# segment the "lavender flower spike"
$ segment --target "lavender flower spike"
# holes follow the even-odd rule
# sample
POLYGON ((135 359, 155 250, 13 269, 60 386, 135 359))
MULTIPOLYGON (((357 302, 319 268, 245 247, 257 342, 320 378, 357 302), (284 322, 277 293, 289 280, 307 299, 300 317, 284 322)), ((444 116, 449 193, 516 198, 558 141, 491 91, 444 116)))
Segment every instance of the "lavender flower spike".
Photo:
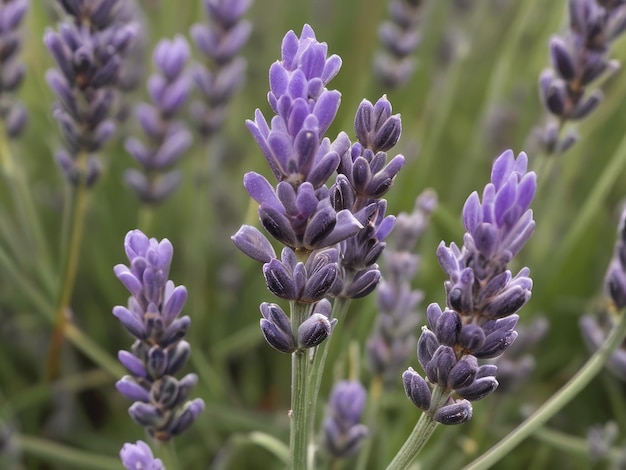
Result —
POLYGON ((24 128, 27 120, 27 114, 24 105, 13 96, 22 84, 25 68, 19 61, 17 57, 21 47, 22 40, 20 30, 21 25, 29 6, 28 0, 11 0, 0 3, 0 48, 2 52, 0 59, 0 116, 3 120, 6 133, 11 138, 18 137, 24 128))
POLYGON ((327 416, 324 422, 324 441, 327 451, 335 457, 345 458, 355 454, 368 433, 367 426, 360 424, 367 397, 364 387, 356 380, 350 381, 341 381, 335 384, 331 390, 327 412, 327 416))
POLYGON ((136 444, 126 443, 120 451, 120 456, 122 463, 127 470, 166 470, 161 460, 154 457, 151 449, 144 441, 137 441, 136 444))
POLYGON ((202 101, 193 101, 190 110, 199 133, 206 139, 215 133, 222 125, 226 116, 229 103, 232 97, 243 84, 247 65, 246 60, 238 55, 250 36, 251 24, 242 18, 251 4, 251 0, 203 0, 203 5, 209 19, 209 24, 198 23, 191 28, 191 35, 197 47, 204 57, 206 64, 196 64, 192 73, 195 84, 201 93, 202 101))
POLYGON ((341 60, 337 55, 327 56, 327 45, 317 41, 311 26, 305 25, 299 39, 292 30, 284 37, 282 45, 282 60, 271 65, 269 76, 270 88, 268 100, 275 115, 269 123, 260 110, 256 111, 254 121, 248 120, 246 124, 263 153, 278 183, 275 188, 264 176, 252 171, 244 176, 244 185, 249 194, 260 204, 258 213, 262 224, 271 235, 286 246, 304 252, 331 246, 357 233, 364 226, 348 209, 336 210, 331 203, 325 184, 339 166, 340 156, 350 148, 349 138, 342 132, 332 144, 324 135, 336 115, 340 100, 340 92, 325 87, 339 71, 341 60))
POLYGON ((118 0, 103 0, 93 9, 93 2, 77 1, 64 1, 60 2, 69 19, 60 25, 58 32, 47 31, 43 40, 59 68, 49 70, 46 75, 47 82, 58 97, 53 110, 53 116, 59 123, 65 142, 65 148, 56 153, 57 160, 65 176, 72 185, 93 186, 100 173, 100 165, 95 155, 113 135, 115 128, 112 117, 122 60, 137 34, 136 25, 119 21, 115 5, 118 0))
POLYGON ((172 244, 166 238, 159 242, 153 238, 149 239, 140 230, 133 230, 126 235, 124 245, 130 266, 119 264, 114 267, 114 273, 131 294, 127 307, 115 306, 112 312, 136 339, 129 352, 120 350, 118 358, 131 374, 118 381, 116 387, 120 393, 135 402, 129 409, 129 413, 135 422, 147 428, 151 436, 162 441, 166 441, 188 428, 204 408, 204 400, 197 398, 188 402, 189 393, 198 380, 196 374, 188 374, 178 380, 174 376, 184 365, 190 353, 190 345, 183 339, 191 322, 188 316, 179 317, 187 297, 185 286, 176 286, 168 278, 173 252, 172 244))
POLYGON ((190 54, 189 47, 183 36, 177 36, 172 40, 162 39, 155 48, 153 58, 158 72, 152 75, 148 82, 148 88, 153 104, 142 103, 136 107, 137 120, 146 136, 147 145, 134 138, 129 138, 126 142, 126 149, 141 165, 143 171, 132 169, 125 172, 125 180, 141 201, 150 204, 159 203, 169 196, 180 184, 181 176, 179 170, 169 170, 192 145, 192 135, 177 117, 185 104, 190 88, 190 82, 184 69, 190 54))
POLYGON ((375 58, 374 68, 378 79, 385 88, 398 88, 404 85, 410 80, 415 68, 415 59, 413 55, 421 40, 421 32, 419 28, 423 14, 424 0, 389 0, 388 9, 390 18, 381 24, 379 28, 379 39, 384 49, 375 58))
POLYGON ((542 72, 539 79, 539 90, 544 107, 554 118, 541 130, 540 138, 541 142, 548 153, 562 153, 572 146, 577 140, 576 132, 571 132, 561 139, 560 132, 564 122, 583 119, 596 109, 603 97, 599 89, 588 92, 587 88, 604 74, 619 69, 619 61, 609 60, 608 55, 611 42, 626 31, 626 22, 623 17, 626 13, 626 5, 622 2, 587 0, 569 0, 569 8, 570 24, 568 33, 565 37, 553 36, 549 45, 552 69, 547 69, 542 72))
POLYGON ((445 424, 459 424, 471 419, 471 401, 479 400, 492 393, 499 386, 495 376, 497 366, 490 364, 479 365, 478 360, 493 358, 502 354, 518 336, 515 327, 519 318, 516 313, 529 300, 532 286, 528 268, 523 268, 515 277, 505 267, 528 240, 534 229, 534 222, 529 207, 536 191, 536 178, 533 172, 527 172, 527 156, 522 152, 516 159, 510 150, 500 155, 493 164, 491 180, 484 188, 482 202, 475 191, 467 200, 463 210, 463 219, 466 230, 463 247, 459 248, 453 243, 447 248, 443 242, 436 251, 440 264, 449 277, 445 284, 447 303, 445 310, 433 302, 427 309, 427 322, 418 341, 418 359, 425 372, 425 379, 418 379, 417 373, 411 369, 402 376, 407 396, 418 406, 423 408, 435 420, 445 424), (444 392, 442 401, 430 403, 425 394, 424 381, 432 391, 435 386, 444 392), (463 400, 456 400, 451 397, 453 391, 463 400))

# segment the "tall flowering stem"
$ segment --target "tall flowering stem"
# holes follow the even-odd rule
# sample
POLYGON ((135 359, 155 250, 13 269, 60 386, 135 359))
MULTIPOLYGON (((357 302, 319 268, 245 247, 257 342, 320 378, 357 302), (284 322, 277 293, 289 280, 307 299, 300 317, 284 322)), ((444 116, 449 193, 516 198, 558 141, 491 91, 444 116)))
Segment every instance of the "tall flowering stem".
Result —
POLYGON ((197 375, 190 373, 178 380, 175 376, 185 364, 191 352, 189 344, 184 338, 190 325, 190 318, 186 316, 179 317, 187 298, 187 289, 183 286, 176 286, 168 277, 173 254, 173 247, 167 239, 160 240, 150 239, 139 230, 132 230, 125 236, 124 246, 130 265, 117 264, 114 268, 115 275, 131 294, 127 307, 115 306, 112 312, 135 339, 130 351, 120 350, 117 357, 130 374, 125 376, 115 384, 119 392, 134 402, 129 409, 130 416, 138 424, 145 427, 149 434, 158 441, 165 442, 188 429, 205 407, 201 398, 188 400, 191 391, 197 382, 197 375))
POLYGON ((242 18, 251 5, 252 0, 203 0, 203 7, 209 19, 208 23, 197 23, 190 30, 191 35, 204 60, 204 64, 196 64, 192 73, 194 81, 202 99, 193 103, 190 109, 197 129, 201 136, 207 139, 220 129, 226 117, 229 104, 233 96, 242 87, 248 62, 238 55, 249 38, 252 28, 251 23, 242 18))
POLYGON ((152 104, 142 103, 136 107, 137 119, 146 137, 146 144, 135 138, 129 138, 126 142, 126 149, 141 166, 141 171, 131 168, 124 173, 126 182, 144 204, 153 205, 162 202, 177 188, 181 180, 180 172, 172 168, 192 144, 192 137, 190 132, 178 118, 189 94, 190 82, 185 70, 190 51, 186 40, 180 35, 171 40, 162 39, 154 49, 153 58, 157 71, 148 79, 148 89, 152 100, 152 104))
POLYGON ((496 159, 492 168, 491 181, 484 189, 482 198, 475 192, 468 198, 463 209, 463 220, 465 228, 464 244, 460 249, 454 242, 447 246, 442 242, 437 251, 439 263, 450 278, 445 282, 446 296, 446 309, 434 303, 427 308, 427 326, 423 326, 417 349, 418 359, 425 372, 425 379, 410 367, 402 376, 406 395, 416 406, 424 411, 411 435, 388 468, 403 468, 413 460, 438 423, 449 425, 462 424, 472 418, 472 401, 480 400, 493 392, 499 386, 496 377, 497 367, 492 364, 479 364, 479 360, 494 358, 502 354, 513 342, 517 336, 515 329, 518 319, 517 312, 529 301, 532 285, 528 268, 524 268, 514 277, 506 266, 529 239, 535 229, 530 204, 536 192, 536 175, 527 171, 527 156, 522 152, 516 159, 509 149, 496 159))
POLYGON ((395 177, 404 164, 404 158, 400 155, 388 160, 386 151, 395 145, 401 133, 400 116, 391 114, 391 105, 385 97, 374 104, 364 99, 356 113, 355 130, 358 141, 353 144, 343 131, 332 142, 325 134, 336 115, 341 94, 325 87, 339 71, 341 60, 337 55, 327 56, 327 44, 318 42, 310 26, 305 25, 299 38, 292 30, 283 39, 281 60, 271 66, 269 75, 270 89, 267 99, 274 114, 269 122, 258 109, 254 119, 247 121, 247 126, 261 149, 277 182, 274 186, 262 175, 251 171, 244 176, 244 187, 259 206, 258 213, 261 224, 273 238, 284 245, 279 258, 267 238, 255 227, 244 225, 232 238, 236 246, 247 255, 263 264, 263 272, 268 289, 276 296, 290 302, 290 317, 277 304, 261 303, 261 330, 267 342, 278 351, 292 354, 291 469, 311 468, 315 453, 313 444, 315 409, 330 336, 335 325, 347 308, 350 299, 363 297, 373 291, 381 278, 376 261, 386 245, 383 241, 393 227, 396 218, 385 215, 386 203, 382 198, 392 185, 395 177), (327 183, 334 174, 336 181, 328 188, 327 183), (327 297, 335 297, 333 305, 327 297))
POLYGON ((626 6, 621 2, 594 0, 569 0, 569 29, 565 36, 554 36, 550 41, 550 53, 552 68, 543 71, 539 80, 540 95, 544 106, 552 117, 540 132, 540 141, 548 154, 563 153, 577 142, 578 137, 574 130, 561 137, 561 131, 566 123, 584 119, 597 108, 603 97, 602 92, 598 89, 589 92, 588 88, 605 74, 619 69, 619 62, 608 58, 611 43, 626 31, 626 6))
POLYGON ((115 126, 111 118, 116 94, 115 84, 121 69, 122 56, 131 44, 136 34, 135 25, 123 22, 117 16, 117 0, 102 0, 94 7, 94 2, 59 0, 60 5, 66 14, 66 20, 60 24, 58 31, 47 31, 44 40, 58 67, 47 72, 46 79, 59 100, 54 104, 53 116, 59 123, 66 146, 57 152, 56 159, 69 185, 72 206, 66 212, 64 232, 68 235, 62 255, 63 263, 55 320, 48 356, 47 376, 51 379, 58 374, 58 360, 70 311, 71 298, 73 293, 88 204, 89 191, 98 179, 101 171, 99 161, 95 156, 113 136, 115 126))

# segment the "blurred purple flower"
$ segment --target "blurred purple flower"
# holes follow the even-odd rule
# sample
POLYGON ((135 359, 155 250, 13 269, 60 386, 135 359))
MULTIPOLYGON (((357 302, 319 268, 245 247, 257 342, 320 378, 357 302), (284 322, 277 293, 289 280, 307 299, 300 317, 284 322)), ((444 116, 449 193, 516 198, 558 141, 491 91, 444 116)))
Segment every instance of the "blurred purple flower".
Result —
POLYGON ((126 443, 120 451, 120 456, 122 463, 127 470, 166 470, 161 460, 154 458, 152 451, 146 443, 142 441, 137 441, 136 444, 126 443))
POLYGON ((141 103, 136 108, 136 115, 147 141, 147 146, 134 137, 126 140, 126 149, 138 162, 142 167, 143 172, 132 168, 125 173, 125 180, 143 203, 154 204, 161 202, 175 190, 182 180, 179 170, 169 170, 192 145, 192 136, 182 121, 176 119, 185 103, 190 90, 190 82, 185 69, 190 53, 187 41, 180 35, 171 40, 163 39, 155 47, 153 57, 157 72, 148 79, 148 90, 153 104, 141 103))
POLYGON ((380 25, 378 33, 383 50, 377 54, 374 63, 374 69, 377 77, 385 88, 395 89, 404 85, 410 80, 415 68, 415 61, 414 54, 421 41, 421 32, 419 28, 422 19, 424 2, 420 0, 390 0, 388 6, 389 18, 380 25))
POLYGON ((356 453, 368 433, 368 429, 361 422, 367 399, 367 393, 363 386, 356 380, 336 382, 331 391, 323 427, 325 448, 332 456, 343 458, 348 457, 356 453))
POLYGON ((116 0, 101 0, 95 9, 92 2, 63 0, 59 2, 68 16, 65 22, 61 23, 57 31, 46 31, 44 41, 58 68, 47 70, 46 79, 59 101, 54 104, 53 115, 60 125, 66 148, 57 152, 56 158, 65 176, 72 185, 93 185, 100 175, 100 164, 95 155, 111 138, 115 130, 115 125, 111 119, 122 59, 137 34, 137 24, 123 22, 117 17, 116 0))
POLYGON ((176 286, 168 277, 174 248, 166 238, 161 241, 149 239, 139 230, 133 230, 126 235, 124 245, 130 266, 119 264, 114 267, 115 275, 131 294, 127 307, 115 306, 112 312, 136 339, 130 351, 119 351, 118 359, 133 374, 120 379, 116 385, 119 393, 136 402, 129 408, 129 413, 135 422, 147 428, 150 435, 159 440, 165 441, 187 429, 205 407, 202 399, 187 400, 192 389, 198 380, 196 374, 188 374, 178 381, 174 376, 184 365, 190 353, 190 345, 183 339, 190 324, 189 316, 179 317, 187 298, 187 291, 184 286, 176 286))
POLYGON ((243 84, 247 66, 246 60, 238 55, 250 36, 252 28, 250 22, 242 19, 251 4, 251 0, 203 0, 204 8, 209 20, 208 24, 197 23, 191 29, 191 34, 196 46, 204 57, 206 64, 196 64, 192 72, 193 79, 202 97, 202 101, 194 101, 191 106, 191 112, 195 125, 202 136, 208 138, 221 127, 226 116, 228 105, 234 94, 243 84))
POLYGON ((420 260, 419 256, 414 254, 415 246, 427 227, 430 213, 435 209, 437 202, 435 193, 431 190, 426 190, 416 199, 414 209, 410 214, 400 213, 397 218, 393 235, 383 254, 383 267, 384 277, 378 286, 377 297, 378 314, 374 329, 367 344, 367 349, 370 367, 373 373, 383 377, 386 383, 390 383, 397 378, 398 373, 404 366, 407 359, 414 350, 417 339, 416 332, 421 316, 417 311, 417 305, 424 299, 421 291, 412 289, 411 283, 417 272, 420 260))
POLYGON ((0 3, 0 48, 1 52, 0 57, 0 116, 4 122, 5 131, 10 138, 15 138, 19 136, 25 127, 28 117, 24 105, 16 99, 15 94, 22 84, 25 72, 25 66, 17 59, 21 48, 22 38, 21 25, 29 7, 29 0, 6 0, 0 3))
POLYGON ((577 141, 577 135, 572 131, 561 139, 560 132, 565 121, 584 119, 596 108, 603 98, 601 91, 597 89, 587 93, 587 87, 607 72, 618 70, 619 62, 608 58, 610 44, 626 30, 626 5, 622 2, 602 2, 594 0, 569 0, 569 12, 570 24, 568 32, 564 37, 556 36, 552 37, 549 44, 552 68, 544 70, 540 75, 539 84, 541 99, 547 111, 557 119, 548 122, 541 132, 540 139, 548 153, 563 153, 577 141))

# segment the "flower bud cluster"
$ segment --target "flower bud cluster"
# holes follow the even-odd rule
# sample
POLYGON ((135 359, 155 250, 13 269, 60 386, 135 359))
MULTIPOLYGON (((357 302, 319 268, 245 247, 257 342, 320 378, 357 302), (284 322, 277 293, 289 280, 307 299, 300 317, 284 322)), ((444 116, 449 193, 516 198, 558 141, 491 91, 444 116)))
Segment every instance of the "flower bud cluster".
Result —
POLYGON ((23 81, 25 71, 25 67, 18 59, 18 55, 21 48, 22 36, 20 29, 25 15, 29 7, 28 0, 8 0, 0 3, 0 52, 0 99, 0 116, 3 120, 6 134, 11 138, 19 137, 27 122, 26 110, 22 103, 15 99, 14 95, 20 87, 23 81))
POLYGON ((93 154, 97 153, 112 136, 116 128, 112 118, 117 93, 116 84, 120 74, 123 57, 137 34, 137 24, 127 23, 118 18, 118 0, 101 0, 97 2, 85 0, 61 0, 60 4, 69 18, 60 25, 58 31, 48 31, 44 37, 45 44, 56 62, 58 69, 50 69, 46 75, 47 81, 59 100, 54 106, 53 115, 60 125, 66 148, 57 152, 56 158, 66 178, 73 185, 83 184, 90 186, 99 178, 100 164, 93 154))
POLYGON ((427 309, 427 322, 418 341, 418 359, 427 376, 423 378, 411 368, 403 374, 405 391, 414 404, 443 424, 458 424, 468 421, 472 414, 471 401, 479 400, 492 393, 498 385, 495 375, 498 368, 492 364, 479 364, 479 360, 495 358, 504 352, 518 336, 515 330, 519 317, 516 312, 529 300, 532 286, 528 268, 524 268, 514 277, 506 268, 507 264, 528 240, 534 228, 534 221, 529 206, 536 191, 536 178, 534 172, 527 172, 527 156, 522 152, 516 159, 510 150, 497 157, 492 169, 491 182, 485 186, 481 203, 476 191, 467 199, 463 211, 463 219, 466 230, 463 247, 459 249, 453 242, 448 248, 442 242, 437 252, 440 264, 450 278, 445 283, 448 306, 444 309, 433 303, 427 309), (438 392, 436 401, 431 401, 435 388, 438 392), (452 399, 452 393, 461 399, 452 399))
POLYGON ((561 139, 560 128, 566 121, 583 119, 596 109, 603 96, 599 89, 588 93, 586 88, 607 72, 619 69, 618 61, 608 59, 610 43, 626 31, 626 5, 622 2, 601 2, 594 0, 569 0, 570 23, 568 33, 565 37, 554 36, 550 41, 550 53, 552 68, 543 71, 539 80, 539 86, 542 102, 550 114, 558 118, 546 126, 541 137, 542 143, 549 153, 560 153, 565 151, 577 141, 577 136, 573 131, 561 139))
POLYGON ((367 399, 367 393, 361 383, 355 380, 348 381, 344 380, 335 384, 331 391, 323 427, 324 446, 328 453, 339 458, 344 458, 354 455, 358 450, 361 444, 368 434, 368 429, 361 421, 367 399))
POLYGON ((397 218, 392 238, 383 254, 383 277, 377 289, 377 317, 376 324, 367 345, 370 368, 374 374, 383 377, 386 383, 396 380, 398 374, 415 348, 417 338, 414 332, 420 321, 421 317, 416 308, 423 298, 423 292, 411 288, 411 282, 419 269, 420 257, 414 253, 416 245, 427 228, 430 214, 435 208, 437 203, 436 194, 431 190, 426 190, 416 199, 414 209, 410 214, 400 213, 397 218))
MULTIPOLYGON (((335 54, 328 57, 326 44, 318 42, 310 26, 305 25, 299 38, 291 30, 282 41, 282 59, 270 66, 268 103, 275 114, 269 124, 261 111, 256 111, 254 121, 248 120, 246 124, 263 153, 277 182, 274 187, 264 176, 251 171, 244 176, 244 186, 250 195, 259 205, 258 214, 261 223, 268 233, 285 246, 279 260, 265 236, 256 228, 244 225, 232 238, 236 246, 250 257, 264 264, 263 271, 269 290, 279 297, 303 305, 313 305, 327 296, 357 298, 371 293, 381 278, 376 261, 385 246, 383 241, 394 226, 395 217, 385 215, 386 202, 380 198, 389 190, 396 175, 405 162, 403 156, 396 156, 388 162, 386 151, 395 145, 401 133, 400 116, 391 114, 391 105, 384 96, 374 105, 364 99, 357 112, 355 126, 358 142, 353 145, 344 131, 332 142, 325 134, 336 115, 341 97, 339 92, 325 87, 341 68, 341 58, 335 54), (328 187, 327 182, 335 174, 335 183, 328 187)), ((296 339, 301 325, 292 325, 288 328, 278 327, 283 321, 275 321, 276 330, 293 332, 281 340, 279 347, 268 340, 276 349, 288 351, 299 347, 296 339)), ((330 333, 330 318, 316 317, 318 327, 330 333)), ((269 317, 263 313, 262 327, 268 328, 269 317)))
POLYGON ((221 127, 225 119, 229 103, 234 93, 242 87, 247 65, 246 60, 238 55, 250 36, 251 30, 251 22, 241 19, 251 5, 251 0, 204 0, 203 5, 210 21, 206 24, 198 23, 192 27, 191 34, 196 46, 204 57, 206 64, 196 64, 192 73, 194 81, 203 101, 194 101, 190 108, 193 119, 200 134, 204 137, 209 137, 221 127))
POLYGON ((171 40, 163 39, 155 47, 153 57, 157 72, 148 79, 148 90, 153 104, 141 103, 136 108, 137 119, 146 137, 146 144, 135 138, 126 139, 126 149, 142 167, 142 171, 131 169, 126 171, 125 180, 141 201, 148 204, 155 204, 164 200, 177 188, 181 180, 180 171, 170 169, 192 145, 192 134, 181 121, 177 119, 185 103, 190 90, 190 81, 185 69, 190 53, 188 44, 184 37, 178 36, 171 40))
MULTIPOLYGON (((343 287, 336 296, 348 298, 358 298, 369 294, 375 289, 381 278, 380 270, 376 262, 386 246, 384 241, 395 225, 395 216, 386 215, 387 202, 382 198, 392 186, 396 176, 405 164, 405 159, 401 154, 388 159, 387 151, 394 147, 400 138, 402 128, 400 115, 392 115, 391 104, 384 95, 374 105, 366 99, 362 101, 356 113, 354 126, 357 140, 350 148, 341 155, 336 183, 331 189, 331 199, 336 210, 349 209, 365 227, 355 235, 341 242, 342 257, 341 262, 343 287)), ((340 135, 338 139, 347 137, 340 135)))
POLYGON ((382 23, 379 28, 379 38, 384 49, 375 58, 374 67, 377 77, 385 88, 395 89, 404 85, 409 81, 415 69, 415 59, 413 55, 421 41, 421 32, 419 28, 423 14, 424 0, 390 0, 388 8, 390 18, 382 23))
POLYGON ((179 317, 187 298, 187 292, 184 286, 176 286, 168 278, 173 252, 172 244, 166 238, 159 242, 155 238, 149 239, 140 230, 133 230, 126 235, 124 245, 130 266, 119 264, 114 267, 115 275, 131 294, 127 307, 115 306, 112 312, 136 339, 129 352, 123 350, 118 353, 118 358, 130 373, 115 384, 121 394, 135 402, 129 409, 129 414, 135 422, 145 427, 153 438, 164 441, 185 431, 193 422, 204 408, 204 401, 198 398, 188 401, 189 394, 197 381, 197 376, 191 373, 178 380, 174 376, 181 370, 190 354, 190 345, 183 339, 191 323, 188 316, 179 317))

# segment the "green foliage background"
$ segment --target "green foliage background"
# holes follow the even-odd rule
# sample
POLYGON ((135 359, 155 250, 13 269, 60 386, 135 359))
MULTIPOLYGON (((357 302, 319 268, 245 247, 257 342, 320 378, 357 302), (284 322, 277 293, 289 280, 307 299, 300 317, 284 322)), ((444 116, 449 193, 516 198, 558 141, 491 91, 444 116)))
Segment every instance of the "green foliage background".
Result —
MULTIPOLYGON (((532 300, 521 313, 522 324, 543 313, 552 323, 547 337, 533 353, 538 364, 528 384, 508 395, 494 395, 475 405, 473 421, 460 427, 440 428, 420 458, 421 468, 460 468, 508 433, 529 411, 543 403, 580 368, 588 355, 579 335, 578 317, 603 307, 602 282, 612 252, 618 216, 626 191, 626 81, 621 70, 601 85, 607 97, 596 112, 578 126, 582 141, 566 154, 547 160, 533 143, 532 128, 545 120, 537 89, 538 74, 549 65, 547 40, 567 27, 567 1, 493 0, 467 2, 471 7, 460 13, 452 1, 426 1, 417 71, 407 86, 397 91, 383 90, 372 73, 372 58, 378 49, 377 26, 388 14, 382 0, 257 0, 246 16, 253 22, 254 32, 243 53, 249 62, 247 83, 234 100, 224 130, 206 144, 199 139, 183 161, 184 185, 156 211, 147 235, 171 240, 176 250, 170 278, 190 289, 186 313, 193 319, 188 339, 194 349, 188 369, 201 377, 195 393, 208 404, 199 421, 175 443, 183 469, 266 469, 283 467, 256 431, 287 441, 291 359, 267 347, 258 328, 260 301, 275 301, 266 290, 259 265, 235 250, 229 238, 243 222, 258 223, 241 182, 243 172, 254 170, 269 175, 264 158, 243 124, 259 108, 267 112, 267 68, 279 57, 281 39, 290 28, 299 33, 304 23, 312 24, 319 40, 344 59, 342 70, 330 85, 343 93, 341 106, 329 137, 345 129, 351 137, 354 112, 363 97, 374 102, 385 92, 403 120, 403 136, 397 148, 409 160, 388 196, 390 214, 411 210, 416 195, 428 186, 438 191, 440 205, 419 248, 423 264, 415 285, 426 292, 425 304, 444 301, 443 275, 434 255, 439 241, 462 243, 461 211, 465 197, 488 182, 491 162, 503 149, 526 150, 541 185, 534 207, 537 231, 513 267, 528 265, 535 283, 532 300), (448 61, 443 56, 443 42, 452 34, 456 39, 456 54, 448 61)), ((125 261, 122 243, 126 232, 138 227, 141 207, 122 180, 123 171, 134 163, 123 147, 123 137, 139 133, 132 115, 120 129, 120 136, 103 151, 104 176, 92 192, 71 315, 73 328, 63 349, 61 377, 52 383, 45 382, 46 358, 60 276, 63 211, 68 191, 52 156, 60 141, 58 127, 51 116, 52 94, 43 76, 53 63, 41 39, 45 30, 56 23, 49 2, 32 1, 26 23, 23 56, 28 74, 20 94, 32 118, 23 137, 9 144, 14 166, 3 163, 0 190, 0 444, 4 443, 0 467, 21 469, 122 468, 116 455, 124 442, 144 439, 143 430, 127 417, 128 402, 117 393, 113 384, 124 372, 114 357, 119 349, 128 348, 132 340, 111 313, 112 306, 126 303, 127 293, 113 275, 112 266, 125 261), (36 207, 36 222, 23 210, 23 199, 14 195, 20 174, 36 207), (32 235, 37 222, 46 238, 41 247, 32 235)), ((590 426, 616 420, 624 443, 626 424, 625 385, 606 372, 539 433, 501 461, 498 469, 592 468, 583 441, 590 426), (568 447, 559 432, 578 438, 568 447)), ((420 412, 405 399, 399 376, 396 388, 385 392, 382 411, 373 432, 372 469, 384 468, 415 424, 420 412)), ((335 332, 322 392, 325 397, 335 377, 346 376, 349 344, 364 344, 376 316, 374 296, 353 302, 345 322, 335 332)), ((188 33, 191 24, 205 19, 199 0, 144 0, 150 50, 159 38, 188 33)), ((626 57, 626 41, 617 41, 610 55, 619 60, 626 57)), ((370 377, 363 359, 361 377, 366 386, 370 377)), ((143 86, 130 99, 147 99, 143 86)), ((408 365, 418 368, 415 356, 408 365)))

